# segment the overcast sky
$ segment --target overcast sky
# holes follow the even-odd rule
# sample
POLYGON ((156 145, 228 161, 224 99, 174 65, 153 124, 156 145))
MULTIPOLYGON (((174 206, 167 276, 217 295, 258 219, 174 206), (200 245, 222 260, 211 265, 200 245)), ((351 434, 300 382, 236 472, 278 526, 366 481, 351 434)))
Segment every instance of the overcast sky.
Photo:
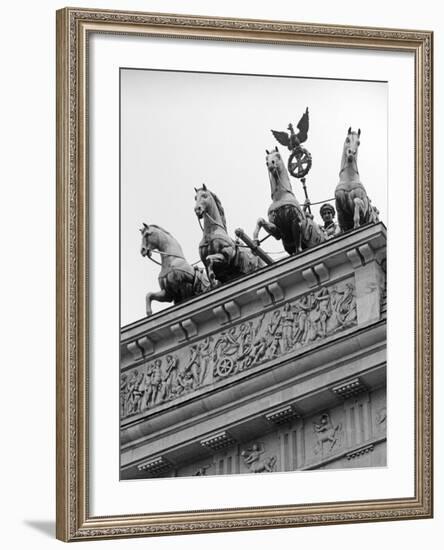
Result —
MULTIPOLYGON (((251 236, 258 217, 265 217, 270 203, 270 189, 264 150, 278 146, 286 163, 290 151, 275 141, 269 129, 286 130, 289 121, 296 125, 308 105, 310 113, 310 125, 308 139, 304 145, 312 154, 313 166, 306 179, 310 201, 315 202, 333 197, 338 178, 343 145, 348 127, 362 128, 358 164, 361 179, 374 205, 380 209, 382 221, 387 224, 387 83, 278 77, 176 72, 124 69, 121 73, 121 324, 125 325, 145 316, 145 294, 149 291, 157 291, 159 267, 140 255, 141 236, 139 230, 143 222, 161 225, 178 239, 190 264, 199 259, 198 248, 202 233, 194 212, 194 187, 200 187, 203 182, 220 197, 226 213, 230 235, 240 226, 251 236)), ((291 178, 294 192, 300 203, 305 199, 299 179, 291 178)), ((263 245, 267 251, 282 251, 281 243, 270 238, 263 245)), ((153 312, 169 305, 153 302, 153 312)), ((319 206, 313 208, 316 220, 320 223, 319 206)))

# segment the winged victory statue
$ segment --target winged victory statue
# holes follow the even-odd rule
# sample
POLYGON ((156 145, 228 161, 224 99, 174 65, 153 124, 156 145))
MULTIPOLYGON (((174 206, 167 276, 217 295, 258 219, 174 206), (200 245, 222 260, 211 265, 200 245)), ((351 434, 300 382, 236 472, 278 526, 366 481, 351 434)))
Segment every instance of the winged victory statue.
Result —
POLYGON ((307 175, 312 165, 312 157, 308 150, 307 150, 300 145, 307 140, 309 125, 309 112, 307 106, 306 110, 297 124, 298 131, 297 135, 294 129, 293 124, 289 123, 288 128, 289 132, 271 130, 272 134, 280 144, 288 148, 291 153, 288 162, 288 170, 291 175, 299 179, 307 175))

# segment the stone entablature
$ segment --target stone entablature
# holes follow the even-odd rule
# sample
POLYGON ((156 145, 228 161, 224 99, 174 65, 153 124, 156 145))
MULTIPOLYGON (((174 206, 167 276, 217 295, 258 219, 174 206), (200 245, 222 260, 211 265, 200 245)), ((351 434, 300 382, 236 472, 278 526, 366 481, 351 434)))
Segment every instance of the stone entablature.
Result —
POLYGON ((307 470, 338 467, 351 468, 369 466, 386 466, 386 438, 385 423, 380 423, 381 407, 385 410, 385 387, 380 387, 343 401, 332 401, 328 407, 314 413, 287 417, 285 422, 280 422, 270 430, 255 434, 247 431, 251 437, 234 436, 227 432, 216 433, 211 437, 200 440, 201 448, 206 450, 193 462, 182 464, 168 451, 140 464, 138 468, 141 477, 209 475, 224 475, 234 473, 254 473, 280 471, 307 470))
MULTIPOLYGON (((307 410, 321 403, 344 398, 336 394, 332 389, 352 378, 358 377, 367 388, 375 384, 372 380, 368 384, 366 371, 369 365, 385 373, 386 353, 385 349, 386 333, 385 319, 359 330, 353 327, 321 342, 315 342, 303 349, 296 349, 284 357, 275 359, 224 379, 213 386, 205 386, 170 402, 166 402, 138 414, 121 419, 121 444, 123 449, 140 445, 137 441, 140 437, 154 453, 165 444, 160 435, 167 435, 178 432, 184 440, 199 433, 215 433, 228 429, 229 419, 257 414, 263 416, 263 429, 270 428, 271 422, 265 416, 287 405, 292 405, 296 414, 306 414, 307 410), (302 397, 304 406, 299 405, 302 397), (315 396, 310 396, 315 389, 315 396)), ((385 380, 379 373, 378 384, 385 380)))
POLYGON ((121 355, 122 365, 120 406, 122 419, 138 414, 191 393, 278 357, 283 357, 295 350, 317 343, 353 326, 362 325, 380 319, 385 279, 381 265, 385 257, 385 227, 381 224, 365 227, 295 257, 289 258, 238 281, 124 328, 122 332, 121 355))
POLYGON ((385 286, 386 229, 381 223, 364 227, 214 290, 125 327, 121 330, 121 474, 123 479, 177 475, 209 475, 221 473, 253 473, 288 470, 385 464, 385 400, 367 402, 377 389, 385 387, 386 357, 385 286), (294 433, 288 431, 288 426, 296 426, 294 433), (369 451, 357 452, 367 444, 369 451))

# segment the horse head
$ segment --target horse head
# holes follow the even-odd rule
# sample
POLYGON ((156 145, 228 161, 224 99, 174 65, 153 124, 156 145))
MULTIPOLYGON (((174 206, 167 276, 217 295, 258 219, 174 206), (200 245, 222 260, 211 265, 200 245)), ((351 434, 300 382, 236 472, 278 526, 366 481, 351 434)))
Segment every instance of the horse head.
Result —
POLYGON ((150 257, 153 250, 158 250, 162 249, 163 235, 169 235, 167 231, 154 224, 148 225, 143 222, 143 226, 140 230, 142 236, 141 253, 142 257, 150 257))
POLYGON ((284 163, 277 147, 276 147, 271 151, 266 150, 266 164, 269 174, 272 198, 275 193, 285 192, 289 192, 293 194, 288 174, 284 163))
POLYGON ((343 158, 347 160, 345 161, 350 164, 357 161, 358 150, 360 143, 360 137, 361 131, 359 128, 357 132, 353 131, 350 126, 346 138, 344 142, 343 151, 343 158))
POLYGON ((213 200, 212 201, 211 192, 207 188, 204 183, 201 188, 194 188, 196 193, 195 200, 195 205, 194 210, 198 218, 202 219, 204 215, 208 210, 212 208, 212 204, 213 200))
POLYGON ((282 173, 285 172, 285 167, 281 156, 279 151, 277 147, 271 151, 266 150, 266 165, 269 172, 275 179, 279 179, 282 173))
POLYGON ((199 219, 206 217, 213 221, 220 222, 226 230, 226 222, 224 210, 220 201, 216 194, 210 191, 204 183, 200 189, 195 188, 196 195, 195 198, 195 204, 194 211, 199 219))

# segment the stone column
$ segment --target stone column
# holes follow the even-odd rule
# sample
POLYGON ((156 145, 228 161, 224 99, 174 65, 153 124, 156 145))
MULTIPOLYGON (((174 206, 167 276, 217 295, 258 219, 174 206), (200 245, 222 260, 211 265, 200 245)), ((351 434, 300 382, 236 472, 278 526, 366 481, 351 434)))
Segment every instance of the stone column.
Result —
POLYGON ((346 447, 348 448, 353 444, 352 434, 351 407, 352 399, 348 399, 344 401, 344 410, 345 426, 344 428, 346 440, 346 447))
POLYGON ((362 396, 363 416, 363 423, 364 441, 369 440, 372 436, 372 421, 370 413, 370 395, 371 394, 367 393, 362 396))
POLYGON ((218 455, 216 459, 216 473, 217 475, 221 475, 225 474, 225 463, 224 458, 220 455, 218 455))
POLYGON ((296 429, 293 425, 289 433, 289 470, 293 471, 296 467, 296 433, 297 435, 296 429))
POLYGON ((283 430, 280 430, 279 434, 280 448, 280 471, 285 471, 287 468, 285 457, 285 434, 283 430))
POLYGON ((240 473, 240 451, 241 453, 240 445, 236 445, 233 459, 234 463, 234 473, 240 473))
POLYGON ((305 463, 305 442, 304 419, 302 418, 297 422, 296 435, 297 439, 296 448, 296 466, 299 470, 305 463))
POLYGON ((228 455, 226 458, 226 472, 224 473, 230 474, 234 473, 233 470, 233 459, 232 455, 228 455))
POLYGON ((361 443, 361 421, 359 412, 360 404, 358 400, 354 400, 354 414, 355 436, 355 443, 357 444, 361 443))

